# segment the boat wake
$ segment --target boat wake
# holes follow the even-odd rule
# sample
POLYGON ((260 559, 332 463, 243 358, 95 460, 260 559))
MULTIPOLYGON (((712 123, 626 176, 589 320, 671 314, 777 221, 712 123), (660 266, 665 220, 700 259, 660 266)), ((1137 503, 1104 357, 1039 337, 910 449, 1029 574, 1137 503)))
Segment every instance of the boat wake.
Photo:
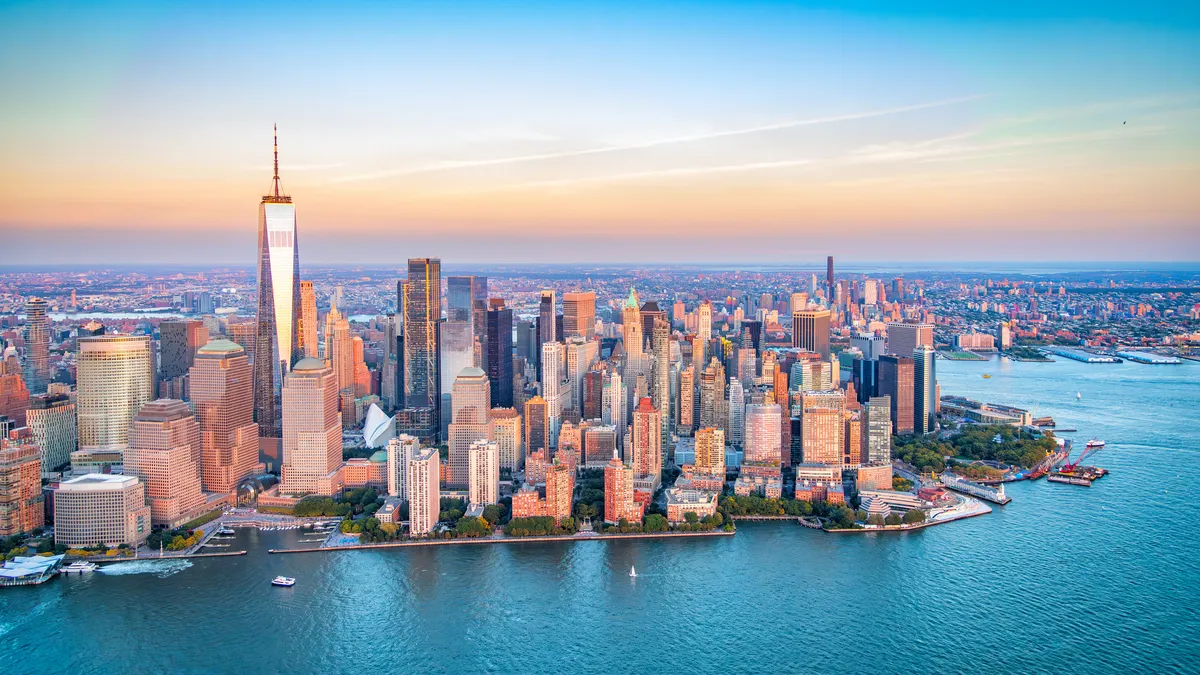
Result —
POLYGON ((125 562, 102 566, 99 571, 105 575, 118 576, 136 574, 154 574, 159 578, 166 578, 193 566, 191 561, 184 559, 182 560, 145 560, 125 562))

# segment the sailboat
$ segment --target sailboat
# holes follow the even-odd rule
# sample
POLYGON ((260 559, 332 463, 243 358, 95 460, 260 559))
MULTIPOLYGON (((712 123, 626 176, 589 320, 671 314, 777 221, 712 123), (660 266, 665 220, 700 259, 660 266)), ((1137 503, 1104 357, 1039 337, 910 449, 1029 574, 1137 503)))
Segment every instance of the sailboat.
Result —
POLYGON ((637 574, 634 566, 631 565, 631 570, 629 574, 630 578, 636 578, 637 574))
POLYGON ((1081 400, 1082 399, 1082 395, 1081 392, 1077 392, 1077 400, 1081 400))

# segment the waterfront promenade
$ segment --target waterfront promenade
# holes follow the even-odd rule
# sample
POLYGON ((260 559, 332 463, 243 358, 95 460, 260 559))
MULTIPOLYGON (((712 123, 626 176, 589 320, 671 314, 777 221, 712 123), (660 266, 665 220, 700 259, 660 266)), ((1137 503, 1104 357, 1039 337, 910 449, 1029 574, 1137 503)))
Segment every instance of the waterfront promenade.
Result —
POLYGON ((714 530, 705 532, 679 532, 600 534, 593 532, 582 532, 571 535, 557 535, 518 537, 497 535, 475 538, 415 540, 410 541, 328 546, 308 548, 269 549, 267 553, 278 554, 344 551, 396 548, 459 545, 507 544, 522 543, 571 543, 585 541, 607 541, 649 539, 664 539, 710 537, 733 537, 737 531, 714 530))

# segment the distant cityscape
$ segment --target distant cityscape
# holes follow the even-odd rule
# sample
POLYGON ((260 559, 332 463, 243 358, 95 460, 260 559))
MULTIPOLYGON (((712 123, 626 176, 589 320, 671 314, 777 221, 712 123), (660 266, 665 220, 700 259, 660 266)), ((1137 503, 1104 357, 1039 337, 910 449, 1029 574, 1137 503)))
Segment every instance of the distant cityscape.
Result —
POLYGON ((1075 448, 1034 412, 942 393, 936 375, 939 360, 1068 358, 1097 364, 1127 360, 1158 367, 1200 357, 1200 275, 1184 273, 1082 272, 1046 275, 933 272, 921 274, 841 273, 831 255, 823 268, 744 271, 696 268, 517 267, 444 271, 442 258, 414 257, 394 269, 304 267, 294 199, 280 190, 279 160, 259 210, 257 267, 184 273, 161 271, 8 272, 0 276, 0 536, 4 537, 2 585, 41 583, 61 571, 117 558, 221 555, 219 539, 233 527, 303 527, 318 536, 306 550, 551 538, 733 536, 737 519, 789 519, 819 529, 877 531, 912 529, 985 514, 988 502, 1007 503, 1005 481, 1042 478, 1085 485, 1107 472, 1080 462, 1103 444, 1075 448))

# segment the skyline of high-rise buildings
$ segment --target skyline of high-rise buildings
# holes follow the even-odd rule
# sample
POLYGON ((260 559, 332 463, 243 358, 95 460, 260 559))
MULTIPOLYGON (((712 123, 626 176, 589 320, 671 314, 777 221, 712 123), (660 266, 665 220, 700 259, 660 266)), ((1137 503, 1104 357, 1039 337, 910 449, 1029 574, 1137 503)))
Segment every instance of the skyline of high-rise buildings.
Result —
MULTIPOLYGON (((256 470, 278 468, 282 480, 270 499, 293 500, 308 494, 331 496, 373 480, 417 509, 413 533, 432 532, 437 505, 427 501, 442 488, 466 491, 472 506, 497 503, 502 472, 526 483, 514 495, 514 513, 553 515, 559 522, 572 512, 574 474, 581 466, 605 467, 606 483, 619 490, 627 470, 637 507, 617 495, 622 511, 642 513, 673 459, 675 440, 695 434, 693 462, 672 508, 705 503, 691 492, 724 482, 726 447, 745 453, 735 491, 779 495, 783 470, 802 462, 807 480, 823 471, 883 462, 890 451, 890 423, 909 423, 921 434, 935 429, 936 392, 930 323, 887 321, 895 334, 852 333, 848 363, 880 358, 884 375, 853 369, 845 391, 831 337, 853 309, 874 307, 880 286, 832 277, 832 258, 824 288, 811 281, 809 293, 742 293, 719 302, 706 298, 641 298, 635 289, 598 307, 596 291, 543 288, 521 308, 530 319, 514 323, 514 312, 502 297, 488 298, 488 276, 441 274, 441 258, 408 258, 405 277, 397 282, 396 311, 355 327, 339 307, 350 295, 342 284, 334 285, 321 331, 315 283, 301 279, 292 198, 280 191, 277 158, 272 190, 260 205, 258 314, 251 334, 235 321, 204 317, 159 323, 158 335, 79 338, 80 398, 84 412, 98 389, 89 369, 107 363, 110 390, 130 368, 153 387, 153 373, 192 401, 144 402, 132 412, 133 446, 99 446, 126 451, 130 473, 139 476, 154 525, 173 525, 202 504, 201 491, 229 494, 256 470), (342 431, 356 428, 365 417, 395 425, 405 443, 386 442, 385 460, 342 459, 342 431), (89 356, 88 339, 100 344, 136 344, 135 357, 124 361, 89 356), (906 360, 879 354, 914 342, 921 372, 885 367, 906 360), (280 425, 277 450, 269 442, 253 414, 280 425), (209 342, 209 328, 252 344, 253 360, 241 345, 219 337, 209 342), (427 453, 441 441, 449 446, 444 468, 427 453), (786 327, 790 309, 791 351, 777 334, 786 327)), ((34 364, 46 307, 27 302, 25 365, 34 364)), ((98 416, 119 425, 118 410, 98 416)))
POLYGON ((1187 3, 404 3, 155 5, 65 2, 0 5, 5 104, 0 115, 0 588, 0 630, 0 662, 49 672, 253 668, 262 664, 432 670, 692 670, 730 672, 969 670, 1163 672, 1187 669, 1200 629, 1186 618, 1196 569, 1189 533, 1195 401, 1200 401, 1200 154, 1200 8, 1187 3), (857 646, 830 649, 802 619, 826 608, 838 612, 857 646), (1071 653, 1045 637, 1066 619, 1082 647, 1071 653), (265 154, 266 126, 284 126, 284 156, 265 154))

